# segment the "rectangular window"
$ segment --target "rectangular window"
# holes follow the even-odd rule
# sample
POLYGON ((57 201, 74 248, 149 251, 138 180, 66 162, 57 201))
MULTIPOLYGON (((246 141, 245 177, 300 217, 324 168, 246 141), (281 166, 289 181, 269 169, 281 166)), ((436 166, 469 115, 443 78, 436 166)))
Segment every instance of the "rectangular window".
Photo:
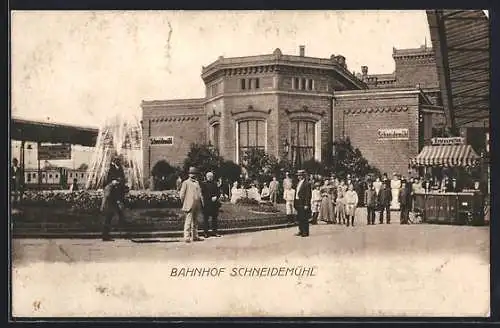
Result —
POLYGON ((265 137, 266 139, 265 130, 265 121, 261 120, 249 120, 247 121, 242 121, 238 123, 238 134, 239 146, 238 144, 239 158, 238 160, 240 163, 244 155, 249 149, 256 148, 260 149, 265 150, 265 137))
POLYGON ((219 125, 218 123, 211 126, 211 140, 210 138, 211 143, 214 147, 219 148, 220 128, 220 123, 219 125))
POLYGON ((292 122, 291 129, 291 139, 292 161, 294 164, 300 166, 304 162, 310 160, 314 158, 315 150, 315 122, 300 121, 292 122))
POLYGON ((258 89, 260 88, 260 83, 259 78, 256 78, 255 81, 255 88, 258 89))
POLYGON ((313 90, 313 81, 314 80, 310 79, 308 81, 308 90, 313 90))
POLYGON ((299 89, 304 90, 306 89, 306 80, 307 79, 303 78, 301 80, 301 88, 299 89))
POLYGON ((245 79, 241 79, 241 89, 244 90, 246 89, 246 81, 245 79))
POLYGON ((294 78, 294 82, 293 89, 299 89, 300 87, 300 85, 299 78, 294 78))

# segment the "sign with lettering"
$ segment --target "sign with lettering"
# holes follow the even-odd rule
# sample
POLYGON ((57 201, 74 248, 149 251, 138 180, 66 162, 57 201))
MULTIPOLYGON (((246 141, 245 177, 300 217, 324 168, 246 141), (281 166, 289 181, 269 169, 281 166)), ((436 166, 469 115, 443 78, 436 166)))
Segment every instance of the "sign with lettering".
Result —
POLYGON ((151 145, 173 145, 173 136, 160 136, 156 137, 150 137, 150 141, 151 145))
POLYGON ((451 137, 447 138, 443 137, 435 137, 437 138, 432 138, 431 141, 432 145, 459 145, 464 144, 464 138, 462 137, 451 137))
POLYGON ((397 128, 395 129, 379 129, 378 132, 378 139, 381 140, 408 140, 409 138, 409 130, 406 128, 397 128))
POLYGON ((71 159, 71 144, 63 144, 59 145, 38 145, 38 160, 67 160, 71 159))

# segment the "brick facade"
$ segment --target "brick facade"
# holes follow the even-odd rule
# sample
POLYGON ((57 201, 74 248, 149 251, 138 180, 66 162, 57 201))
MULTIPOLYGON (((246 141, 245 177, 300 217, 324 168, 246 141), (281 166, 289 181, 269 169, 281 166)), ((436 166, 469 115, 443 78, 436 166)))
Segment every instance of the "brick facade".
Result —
POLYGON ((172 165, 181 167, 192 142, 203 143, 206 141, 206 134, 204 128, 207 124, 207 118, 204 111, 203 105, 204 99, 188 99, 186 100, 154 101, 142 101, 142 108, 143 115, 142 122, 143 144, 143 158, 145 178, 149 178, 149 174, 156 163, 161 160, 166 160, 172 165), (151 143, 151 137, 173 137, 173 141, 172 145, 160 144, 155 145, 151 143))
POLYGON ((217 146, 223 158, 238 162, 238 122, 246 120, 265 121, 265 146, 267 152, 279 158, 286 156, 284 144, 291 141, 291 121, 309 121, 315 124, 315 159, 325 160, 331 151, 327 146, 337 137, 348 136, 355 147, 359 148, 367 160, 383 172, 406 174, 409 158, 418 154, 424 140, 432 135, 432 127, 442 122, 443 113, 426 109, 425 105, 440 106, 440 94, 438 89, 437 74, 432 51, 425 47, 417 49, 395 50, 393 56, 397 67, 393 74, 368 75, 368 68, 362 68, 363 75, 357 77, 348 71, 343 56, 332 56, 328 59, 306 57, 302 51, 300 56, 283 55, 279 49, 268 55, 232 58, 220 58, 202 70, 202 78, 206 86, 205 98, 199 99, 156 101, 143 102, 144 171, 148 173, 158 160, 163 159, 174 165, 181 165, 189 149, 189 145, 194 142, 210 142, 217 146), (408 129, 408 140, 388 140, 378 138, 378 129, 408 129), (149 145, 150 136, 174 136, 174 145, 149 145), (215 133, 214 127, 218 127, 219 140, 212 140, 215 133))

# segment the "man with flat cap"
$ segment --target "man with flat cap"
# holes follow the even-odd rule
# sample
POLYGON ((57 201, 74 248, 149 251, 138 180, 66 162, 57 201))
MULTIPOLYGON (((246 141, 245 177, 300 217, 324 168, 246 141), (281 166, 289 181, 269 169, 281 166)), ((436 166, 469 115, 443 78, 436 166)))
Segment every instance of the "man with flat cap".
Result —
POLYGON ((118 216, 119 224, 124 227, 127 223, 124 216, 124 205, 126 189, 125 186, 125 175, 123 167, 122 168, 120 157, 116 154, 112 159, 104 182, 103 195, 101 206, 101 210, 104 214, 104 223, 102 233, 102 241, 113 241, 110 235, 112 218, 115 214, 118 216))
POLYGON ((206 180, 201 186, 203 198, 204 208, 203 206, 204 228, 204 237, 207 238, 209 237, 210 223, 210 217, 212 220, 212 230, 213 236, 220 237, 218 233, 218 214, 220 206, 220 188, 214 180, 214 174, 211 172, 206 172, 206 180))
POLYGON ((298 181, 297 186, 295 190, 295 195, 294 206, 297 212, 297 216, 299 231, 295 236, 308 237, 309 235, 309 219, 311 212, 310 206, 311 202, 312 193, 310 184, 306 178, 306 174, 305 170, 297 170, 298 181))
POLYGON ((203 240, 198 235, 198 219, 201 213, 203 206, 203 199, 200 185, 196 177, 198 173, 197 169, 194 167, 190 167, 188 173, 188 178, 182 182, 180 190, 180 198, 182 202, 182 210, 185 214, 184 237, 185 242, 189 243, 193 241, 198 241, 203 240))

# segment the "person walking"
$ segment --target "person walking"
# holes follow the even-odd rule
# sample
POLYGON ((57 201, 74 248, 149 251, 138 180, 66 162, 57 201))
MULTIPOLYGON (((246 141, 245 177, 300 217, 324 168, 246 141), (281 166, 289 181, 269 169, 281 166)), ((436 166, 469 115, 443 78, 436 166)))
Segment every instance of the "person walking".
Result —
POLYGON ((118 156, 115 156, 112 160, 106 176, 104 189, 103 190, 103 198, 101 206, 101 212, 103 212, 105 218, 102 233, 102 241, 113 241, 110 235, 112 218, 116 214, 118 217, 119 223, 122 227, 127 223, 124 217, 123 209, 124 211, 125 185, 125 176, 124 171, 118 156))
POLYGON ((334 217, 334 214, 332 210, 332 205, 331 194, 330 192, 331 188, 329 184, 329 180, 325 179, 323 186, 319 189, 321 198, 319 220, 326 222, 327 224, 331 224, 334 220, 333 215, 334 217))
POLYGON ((365 192, 364 202, 367 209, 367 224, 370 225, 374 225, 375 223, 375 217, 376 205, 377 201, 375 189, 374 190, 373 184, 369 183, 368 188, 365 192))
POLYGON ((348 185, 348 190, 346 193, 344 197, 345 198, 346 210, 347 222, 347 226, 349 226, 349 220, 352 227, 353 225, 354 227, 355 214, 356 210, 359 200, 358 194, 354 191, 354 187, 352 183, 348 185))
POLYGON ((311 211, 310 209, 310 205, 312 194, 311 187, 310 183, 306 180, 306 170, 298 170, 297 174, 299 181, 298 181, 295 193, 294 206, 297 212, 297 217, 299 229, 297 236, 305 237, 309 237, 309 219, 311 211))
POLYGON ((218 230, 218 217, 220 206, 220 188, 214 180, 214 176, 213 172, 206 172, 206 180, 201 186, 203 200, 204 236, 205 238, 209 238, 210 224, 210 218, 212 221, 212 235, 216 237, 220 237, 218 230))
POLYGON ((409 222, 409 214, 411 206, 411 188, 409 184, 408 185, 404 179, 401 184, 401 188, 399 193, 400 213, 400 224, 408 224, 409 222))
POLYGON ((381 186, 381 187, 380 191, 378 195, 378 203, 380 212, 379 223, 383 225, 384 210, 386 213, 386 223, 390 225, 391 214, 390 209, 390 205, 392 200, 392 196, 391 191, 384 182, 381 186))
POLYGON ((183 204, 182 206, 182 210, 185 214, 184 233, 184 240, 188 243, 203 240, 198 235, 198 219, 203 206, 203 198, 200 185, 196 177, 199 171, 194 167, 190 167, 188 173, 188 178, 182 182, 180 192, 180 198, 183 204))
POLYGON ((317 182, 314 185, 314 190, 312 191, 311 202, 312 222, 313 225, 317 224, 321 206, 322 198, 320 191, 320 184, 321 183, 317 182))

